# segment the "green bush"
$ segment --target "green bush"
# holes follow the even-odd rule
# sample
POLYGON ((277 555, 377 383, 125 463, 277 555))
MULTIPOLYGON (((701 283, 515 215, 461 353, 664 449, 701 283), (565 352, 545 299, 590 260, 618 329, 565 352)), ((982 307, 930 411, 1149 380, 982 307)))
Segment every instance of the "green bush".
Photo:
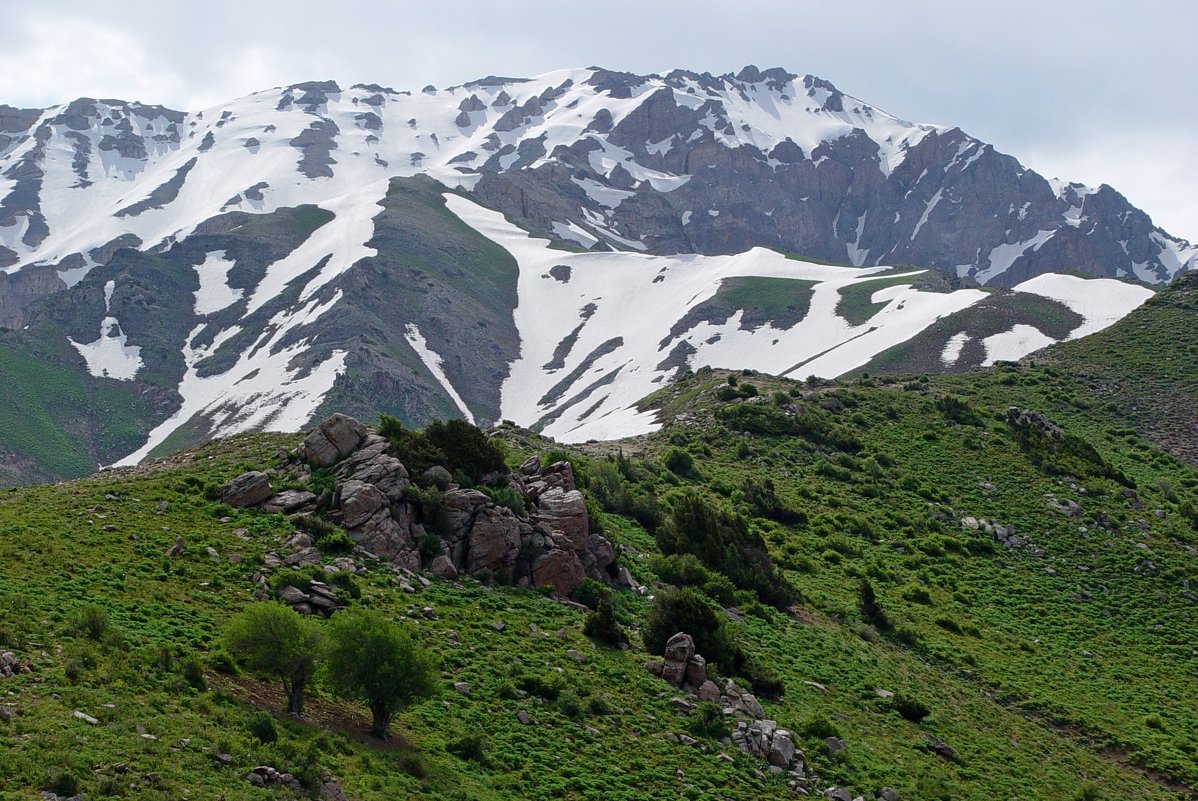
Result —
POLYGON ((109 631, 110 624, 108 616, 105 610, 94 604, 85 604, 74 611, 69 618, 71 631, 78 636, 84 636, 97 642, 103 639, 105 634, 109 631))
POLYGON ((671 448, 664 459, 664 464, 668 470, 681 477, 686 478, 693 478, 697 476, 695 468, 693 456, 687 451, 679 448, 671 448))
POLYGON ((487 767, 490 763, 490 754, 492 747, 490 739, 484 734, 480 732, 472 732, 447 743, 446 748, 447 752, 464 761, 474 762, 487 767))
POLYGON ((257 712, 250 716, 246 726, 248 733, 261 742, 267 744, 276 742, 279 738, 274 718, 265 712, 257 712))
POLYGON ((913 697, 900 693, 891 698, 891 707, 903 718, 914 723, 919 723, 930 714, 930 709, 921 701, 913 697))
POLYGON ((353 551, 355 544, 344 532, 336 531, 319 538, 316 542, 316 546, 322 553, 329 554, 346 554, 353 551))
POLYGON ((611 596, 611 590, 604 584, 590 577, 584 577, 571 594, 571 599, 586 606, 593 611, 597 610, 601 602, 609 600, 611 596))
POLYGON ((444 466, 452 473, 465 475, 471 484, 478 484, 487 474, 504 472, 505 468, 504 451, 479 428, 457 418, 446 421, 435 420, 420 432, 407 429, 395 418, 384 415, 380 421, 379 432, 390 441, 390 452, 404 464, 412 475, 419 475, 434 465, 444 466))
POLYGON ((658 547, 666 555, 691 554, 710 570, 727 576, 737 587, 754 591, 763 602, 783 608, 793 601, 796 594, 769 557, 764 540, 748 524, 742 516, 728 511, 718 499, 708 497, 695 490, 689 490, 671 499, 671 515, 656 532, 658 547))
POLYGON ((616 620, 613 606, 610 600, 604 599, 598 602, 596 610, 587 616, 583 629, 584 635, 596 642, 613 647, 617 647, 626 643, 627 638, 616 620))
POLYGON ((702 702, 691 714, 687 722, 687 728, 693 736, 717 740, 729 736, 730 731, 728 722, 723 713, 722 707, 712 702, 702 702))

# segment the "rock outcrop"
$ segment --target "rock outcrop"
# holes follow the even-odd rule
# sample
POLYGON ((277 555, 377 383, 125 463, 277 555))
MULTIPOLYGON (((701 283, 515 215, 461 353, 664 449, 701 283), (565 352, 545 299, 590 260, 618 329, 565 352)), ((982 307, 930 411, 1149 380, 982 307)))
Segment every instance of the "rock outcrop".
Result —
MULTIPOLYGON (((616 555, 610 542, 592 530, 584 498, 577 487, 571 466, 564 461, 543 467, 533 458, 507 479, 508 486, 526 499, 525 513, 497 503, 483 491, 452 485, 448 471, 426 471, 426 483, 445 488, 440 494, 411 493, 412 482, 405 465, 388 453, 389 441, 352 418, 337 413, 320 424, 305 439, 289 469, 300 480, 317 468, 331 468, 337 483, 327 498, 292 489, 269 495, 269 477, 263 473, 246 473, 222 488, 222 498, 233 504, 289 513, 323 511, 329 521, 342 525, 351 541, 370 554, 412 570, 423 569, 451 579, 459 574, 485 575, 520 586, 550 587, 556 595, 567 596, 585 577, 607 580, 616 555)), ((298 597, 293 605, 312 603, 298 597)))

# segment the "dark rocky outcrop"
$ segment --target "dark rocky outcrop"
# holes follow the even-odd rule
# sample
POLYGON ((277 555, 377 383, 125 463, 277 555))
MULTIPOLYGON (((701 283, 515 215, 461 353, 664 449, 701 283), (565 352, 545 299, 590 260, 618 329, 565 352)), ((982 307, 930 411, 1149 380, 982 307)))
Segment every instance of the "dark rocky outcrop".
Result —
MULTIPOLYGON (((556 595, 566 596, 586 577, 607 580, 616 555, 610 542, 592 530, 586 504, 567 461, 541 468, 534 458, 508 479, 508 486, 527 499, 528 511, 521 515, 476 489, 449 484, 437 503, 410 495, 411 480, 404 464, 388 453, 389 441, 347 415, 333 414, 306 437, 289 469, 302 476, 315 468, 331 468, 337 482, 325 509, 326 518, 343 526, 350 539, 368 553, 408 569, 423 569, 445 577, 484 574, 522 586, 551 587, 556 595)), ((250 504, 268 511, 313 511, 319 503, 314 493, 291 490, 261 497, 261 473, 247 473, 226 485, 229 499, 258 498, 250 504)), ((284 600, 295 606, 313 602, 297 590, 284 600)), ((439 483, 447 483, 450 475, 442 469, 439 483)), ((434 469, 425 473, 437 480, 434 469)))

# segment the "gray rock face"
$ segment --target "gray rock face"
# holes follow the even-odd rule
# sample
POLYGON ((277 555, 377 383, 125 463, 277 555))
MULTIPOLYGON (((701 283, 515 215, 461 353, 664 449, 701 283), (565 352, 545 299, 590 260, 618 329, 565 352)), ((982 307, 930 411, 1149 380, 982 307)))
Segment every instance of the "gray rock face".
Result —
POLYGON ((366 428, 356 420, 341 414, 334 414, 320 424, 320 426, 306 437, 301 448, 301 456, 314 466, 327 467, 354 451, 366 435, 366 428))
MULTIPOLYGON (((306 437, 298 456, 311 467, 335 465, 334 474, 338 478, 330 516, 345 527, 348 537, 370 553, 413 569, 422 567, 445 578, 484 572, 521 586, 546 586, 565 597, 586 577, 608 580, 607 570, 614 560, 614 549, 604 537, 589 532, 590 523, 582 495, 576 489, 570 464, 562 462, 543 469, 534 461, 510 481, 533 505, 527 520, 478 490, 458 487, 444 492, 443 507, 429 510, 405 497, 410 482, 406 468, 386 452, 389 442, 351 418, 340 414, 331 416, 306 437)), ((317 502, 309 493, 295 496, 281 493, 262 506, 266 509, 314 507, 317 502)), ((437 479, 433 468, 424 474, 426 483, 437 479)), ((305 603, 320 605, 310 597, 305 603)))
POLYGON ((695 646, 693 638, 688 634, 680 632, 668 638, 664 653, 664 663, 661 677, 674 686, 681 686, 686 679, 688 666, 695 653, 695 646))
POLYGON ((265 473, 258 471, 249 471, 237 477, 220 488, 220 497, 222 502, 235 507, 245 507, 254 506, 264 501, 271 496, 272 492, 269 478, 265 473))

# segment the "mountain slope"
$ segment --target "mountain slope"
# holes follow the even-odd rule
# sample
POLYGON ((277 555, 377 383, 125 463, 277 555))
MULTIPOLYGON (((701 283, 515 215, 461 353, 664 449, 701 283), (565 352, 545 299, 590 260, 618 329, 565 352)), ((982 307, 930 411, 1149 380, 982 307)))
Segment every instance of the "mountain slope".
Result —
MULTIPOLYGON (((780 696, 760 698, 764 715, 795 735, 813 796, 833 786, 869 797, 891 786, 901 799, 1084 798, 1178 798, 1198 779, 1193 752, 1194 526, 1183 509, 1198 490, 1198 475, 1131 435, 1095 436, 1060 417, 1048 368, 1012 367, 882 387, 868 380, 818 386, 708 369, 661 390, 653 400, 668 425, 636 443, 637 455, 585 456, 508 425, 499 431, 513 466, 535 451, 547 462, 567 456, 626 567, 657 596, 668 593, 662 578, 692 582, 730 635, 783 685, 780 696), (660 560, 660 540, 638 522, 667 531, 672 509, 693 493, 719 515, 735 515, 762 543, 801 599, 780 612, 706 567, 698 580, 660 560), (1048 439, 1033 444, 1002 408, 1043 409, 1063 430, 1060 451, 1048 439), (863 620, 859 586, 869 580, 888 625, 863 620), (1070 475, 1053 474, 1060 459, 1069 459, 1070 475)), ((0 797, 22 798, 39 788, 76 788, 97 796, 155 797, 187 790, 231 799, 264 797, 244 776, 256 765, 271 765, 309 781, 330 770, 355 800, 432 796, 495 799, 791 798, 790 778, 720 740, 662 679, 645 669, 649 599, 628 590, 613 591, 619 621, 633 640, 629 651, 594 645, 581 631, 587 613, 527 589, 409 574, 360 553, 339 557, 287 544, 302 520, 220 504, 216 488, 245 469, 275 467, 296 436, 247 434, 139 468, 109 471, 81 482, 14 490, 0 504, 0 646, 33 672, 2 678, 0 797), (305 723, 277 719, 278 742, 266 742, 259 712, 282 704, 274 681, 230 674, 216 638, 222 625, 260 590, 259 574, 272 586, 317 574, 339 588, 340 599, 401 617, 441 659, 443 693, 399 715, 397 743, 382 749, 364 737, 365 709, 334 700, 317 680, 305 723), (313 560, 317 573, 295 576, 280 560, 313 560), (470 732, 484 732, 472 750, 461 743, 470 732), (104 621, 92 639, 82 621, 104 621), (183 548, 164 557, 182 531, 183 548)))
POLYGON ((1193 247, 1170 238, 1108 188, 1056 187, 957 130, 903 122, 814 78, 748 68, 736 76, 635 76, 595 69, 562 71, 527 80, 494 78, 415 93, 317 82, 264 91, 203 112, 186 113, 121 101, 85 99, 44 111, 0 110, 0 183, 1 339, 17 363, 35 359, 65 371, 81 399, 33 416, 14 409, 17 430, 0 435, 9 476, 56 477, 251 428, 293 431, 321 412, 344 408, 368 419, 385 412, 415 425, 452 414, 488 423, 505 417, 575 441, 648 430, 630 404, 680 371, 712 363, 827 377, 858 368, 928 327, 944 332, 939 370, 1009 359, 1117 319, 1150 295, 1146 289, 1109 283, 1037 284, 1051 271, 1162 282, 1193 264, 1193 247), (22 421, 37 419, 67 433, 54 448, 41 448, 22 421), (112 396, 122 396, 119 434, 96 433, 112 396), (978 282, 1020 290, 986 302, 978 282), (861 280, 894 263, 918 265, 874 280, 861 280), (963 326, 934 326, 945 316, 965 315, 963 326), (1097 295, 1117 299, 1109 310, 1093 307, 1097 295))

